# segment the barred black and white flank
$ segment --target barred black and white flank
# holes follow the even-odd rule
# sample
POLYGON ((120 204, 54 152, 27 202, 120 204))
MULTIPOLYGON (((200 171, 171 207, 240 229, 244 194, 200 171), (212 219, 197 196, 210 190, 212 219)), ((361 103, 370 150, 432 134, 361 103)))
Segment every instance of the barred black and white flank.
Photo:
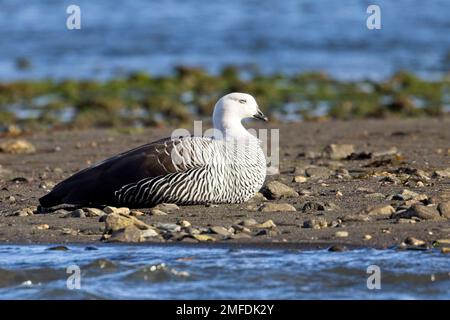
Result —
POLYGON ((117 155, 77 173, 55 186, 53 190, 39 200, 43 207, 50 207, 62 204, 85 205, 109 205, 135 207, 150 207, 162 202, 182 204, 221 203, 241 203, 251 198, 261 187, 266 177, 266 160, 258 139, 249 133, 240 122, 245 118, 254 118, 267 120, 259 108, 254 98, 250 95, 242 93, 231 93, 221 98, 216 104, 213 115, 214 133, 211 137, 196 137, 192 136, 163 139, 117 155))

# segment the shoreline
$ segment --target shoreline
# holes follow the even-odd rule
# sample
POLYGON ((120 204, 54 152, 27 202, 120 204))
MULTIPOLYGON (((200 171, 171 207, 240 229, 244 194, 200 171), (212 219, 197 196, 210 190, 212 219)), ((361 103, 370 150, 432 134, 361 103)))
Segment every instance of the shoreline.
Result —
MULTIPOLYGON (((270 128, 280 128, 280 174, 268 176, 265 185, 274 180, 295 191, 294 197, 284 195, 277 199, 265 199, 260 195, 246 203, 214 206, 182 206, 166 215, 154 215, 151 209, 145 208, 138 210, 143 214, 133 217, 154 229, 161 237, 145 239, 144 244, 182 245, 278 248, 291 248, 295 249, 340 247, 381 249, 399 246, 406 241, 406 248, 420 249, 431 248, 437 240, 450 239, 450 220, 440 213, 439 205, 450 201, 450 180, 445 170, 450 167, 450 119, 421 118, 413 119, 361 120, 269 124, 270 128), (341 159, 331 159, 322 152, 332 144, 337 146, 352 145, 352 153, 341 159), (241 227, 252 220, 257 222, 246 229, 241 227), (223 235, 211 231, 213 227, 224 227, 218 229, 223 235), (190 222, 190 227, 183 226, 184 221, 190 222), (178 225, 181 230, 168 230, 178 225)), ((74 216, 72 211, 28 215, 37 204, 37 199, 58 182, 84 167, 122 151, 170 135, 171 128, 151 128, 132 134, 102 129, 32 133, 25 136, 0 138, 0 144, 9 140, 25 139, 35 147, 35 151, 25 155, 0 152, 0 245, 24 244, 101 245, 106 222, 99 222, 100 217, 74 216)), ((113 237, 114 241, 134 242, 143 240, 134 230, 130 238, 121 236, 113 237)), ((450 247, 445 242, 441 247, 450 247)))

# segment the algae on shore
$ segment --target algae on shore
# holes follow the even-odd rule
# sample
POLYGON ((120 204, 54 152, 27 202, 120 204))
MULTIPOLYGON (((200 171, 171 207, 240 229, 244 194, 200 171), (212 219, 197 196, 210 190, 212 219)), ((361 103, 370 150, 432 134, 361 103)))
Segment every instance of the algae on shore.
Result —
POLYGON ((0 124, 4 126, 16 124, 26 128, 43 128, 65 126, 81 128, 94 127, 133 127, 163 124, 178 125, 189 122, 194 118, 210 117, 216 99, 228 92, 237 91, 248 92, 255 96, 262 108, 272 119, 285 120, 329 118, 339 119, 432 116, 441 116, 449 111, 450 99, 450 79, 446 78, 434 81, 424 80, 407 72, 399 72, 383 82, 365 81, 338 81, 323 73, 304 73, 291 76, 278 74, 270 75, 253 74, 242 77, 237 68, 230 66, 224 68, 220 74, 216 75, 209 74, 201 69, 182 66, 175 69, 172 75, 153 77, 149 74, 137 72, 121 78, 110 79, 105 81, 83 80, 35 80, 0 83, 0 124))

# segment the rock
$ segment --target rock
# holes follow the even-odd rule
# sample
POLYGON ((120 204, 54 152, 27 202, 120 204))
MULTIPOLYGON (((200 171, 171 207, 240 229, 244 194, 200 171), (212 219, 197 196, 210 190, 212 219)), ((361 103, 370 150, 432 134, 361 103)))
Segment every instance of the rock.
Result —
POLYGON ((350 234, 346 231, 338 231, 335 233, 335 237, 341 238, 346 237, 350 236, 348 235, 350 234))
POLYGON ((391 216, 395 211, 395 209, 390 205, 381 205, 377 206, 370 206, 365 209, 364 212, 365 213, 370 216, 391 216))
POLYGON ((412 237, 407 237, 404 242, 405 244, 415 246, 423 246, 427 243, 425 241, 412 237))
POLYGON ((66 217, 81 218, 85 218, 86 216, 85 212, 81 209, 76 209, 76 210, 69 212, 66 217))
POLYGON ((160 210, 166 213, 171 213, 175 211, 180 209, 178 205, 170 203, 162 203, 153 207, 152 209, 160 210))
POLYGON ((307 182, 307 178, 304 176, 298 175, 293 178, 293 182, 299 183, 303 183, 307 182))
POLYGON ((181 226, 178 225, 173 223, 158 223, 154 225, 156 228, 161 229, 168 232, 180 232, 181 230, 181 226))
POLYGON ((323 211, 326 209, 324 203, 315 201, 307 201, 309 202, 305 202, 301 207, 301 211, 304 212, 323 211))
POLYGON ((288 186, 278 181, 269 181, 263 190, 266 197, 270 199, 276 199, 285 198, 296 197, 299 195, 298 194, 295 190, 288 186))
POLYGON ((108 242, 141 242, 145 239, 144 238, 140 229, 133 225, 130 225, 124 228, 113 232, 111 236, 108 240, 108 242))
POLYGON ((257 224, 253 227, 257 228, 261 228, 265 229, 274 228, 276 227, 275 222, 274 224, 273 220, 270 219, 266 221, 265 222, 260 224, 257 224))
POLYGON ((447 218, 445 219, 450 219, 450 201, 446 202, 442 202, 438 204, 437 209, 442 217, 447 218))
POLYGON ((238 221, 236 224, 246 227, 251 227, 257 224, 258 223, 255 219, 251 218, 247 219, 245 219, 241 221, 238 221))
POLYGON ((96 208, 84 208, 85 215, 88 217, 99 217, 104 215, 105 214, 104 211, 101 210, 96 208))
POLYGON ((141 235, 144 239, 156 237, 159 237, 159 235, 157 231, 153 229, 143 229, 145 230, 141 230, 141 235))
POLYGON ((153 208, 153 209, 150 210, 150 215, 157 216, 164 216, 168 215, 167 213, 161 210, 153 208))
POLYGON ((137 217, 145 215, 145 213, 141 211, 137 210, 131 210, 130 213, 131 216, 137 217))
POLYGON ((111 233, 118 230, 123 229, 131 225, 133 225, 139 228, 140 229, 151 229, 151 227, 143 222, 134 217, 125 214, 111 213, 106 216, 105 221, 105 233, 111 233))
POLYGON ((372 238, 373 237, 369 234, 365 234, 367 235, 364 235, 363 239, 366 240, 371 240, 372 238))
POLYGON ((25 140, 17 139, 19 140, 13 140, 5 142, 1 144, 0 145, 0 152, 8 153, 13 154, 31 154, 36 152, 36 149, 33 144, 25 140))
POLYGON ((219 226, 213 226, 215 227, 211 227, 210 230, 212 233, 220 235, 226 237, 231 236, 232 233, 228 231, 225 227, 219 226))
POLYGON ((31 207, 27 208, 25 208, 18 210, 14 211, 13 213, 8 215, 9 216, 19 216, 21 217, 30 216, 34 215, 35 209, 31 207))
POLYGON ((261 207, 260 211, 265 212, 287 212, 285 211, 291 212, 296 211, 296 208, 291 205, 287 203, 266 203, 261 207))
POLYGON ((5 199, 11 204, 14 204, 16 202, 16 198, 13 196, 9 196, 5 199))
POLYGON ((430 205, 432 206, 426 206, 418 204, 416 204, 404 211, 400 211, 393 214, 391 218, 402 218, 411 219, 412 217, 416 217, 421 219, 424 220, 437 220, 441 219, 441 217, 438 210, 437 210, 436 206, 430 205))
POLYGON ((446 245, 450 245, 450 239, 439 239, 433 242, 434 247, 435 246, 441 246, 442 244, 446 245))
POLYGON ((419 194, 413 191, 412 191, 405 189, 402 192, 402 193, 394 195, 393 198, 395 200, 401 200, 405 201, 410 200, 422 201, 427 199, 428 197, 425 195, 419 194))
POLYGON ((307 176, 313 179, 325 179, 329 177, 332 173, 333 172, 329 169, 325 167, 310 167, 306 169, 305 172, 307 176))
POLYGON ((266 201, 268 200, 262 193, 258 192, 249 200, 258 201, 266 201))
POLYGON ((450 253, 450 247, 442 247, 441 249, 441 253, 446 254, 450 253))
POLYGON ((450 168, 445 168, 447 169, 439 170, 434 171, 433 176, 433 177, 438 178, 450 178, 450 168))
POLYGON ((62 228, 61 231, 62 234, 65 235, 72 235, 74 236, 79 234, 80 233, 76 230, 69 228, 62 228))
POLYGON ((37 226, 36 225, 36 229, 41 230, 46 230, 50 228, 48 224, 41 224, 37 226))
POLYGON ((320 217, 316 219, 309 219, 303 222, 303 228, 308 228, 319 229, 326 228, 328 225, 327 221, 324 218, 320 217))
POLYGON ((213 241, 217 241, 215 240, 217 239, 211 236, 202 234, 197 234, 199 235, 193 235, 193 237, 197 240, 201 242, 213 241))
POLYGON ((64 246, 53 246, 55 247, 51 247, 46 250, 57 251, 68 251, 69 249, 68 247, 64 246))
POLYGON ((354 147, 353 145, 349 144, 331 144, 324 148, 324 155, 329 158, 335 160, 340 160, 345 159, 355 152, 354 147))
POLYGON ((186 220, 183 220, 178 223, 181 227, 186 228, 187 228, 191 227, 191 223, 190 222, 186 220))
POLYGON ((328 251, 333 252, 342 252, 347 251, 347 248, 345 246, 341 245, 335 245, 331 246, 328 250, 328 251))
POLYGON ((247 227, 240 225, 233 225, 232 227, 236 232, 238 231, 240 232, 251 233, 251 230, 247 227))
POLYGON ((108 206, 103 209, 103 211, 107 214, 112 214, 112 213, 128 215, 130 214, 130 209, 125 207, 115 208, 117 207, 108 206))

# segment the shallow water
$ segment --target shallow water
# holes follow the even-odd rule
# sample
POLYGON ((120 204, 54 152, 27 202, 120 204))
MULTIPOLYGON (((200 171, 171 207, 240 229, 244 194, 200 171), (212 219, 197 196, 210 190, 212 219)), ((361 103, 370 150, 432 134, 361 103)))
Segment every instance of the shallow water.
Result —
POLYGON ((144 70, 154 74, 169 73, 176 64, 199 65, 214 73, 227 64, 255 66, 265 73, 280 72, 294 73, 301 71, 324 70, 339 78, 352 79, 371 78, 376 79, 388 76, 399 69, 407 69, 426 76, 438 76, 450 70, 450 25, 448 17, 450 2, 444 0, 422 1, 418 0, 376 1, 381 9, 382 30, 370 31, 366 26, 368 0, 323 1, 307 0, 294 0, 274 1, 270 0, 236 1, 220 0, 205 2, 173 0, 157 1, 135 0, 131 1, 79 0, 74 2, 49 0, 32 1, 0 0, 0 80, 24 78, 102 78, 134 70, 144 70), (66 29, 66 7, 73 2, 81 7, 81 30, 70 31, 66 29), (21 70, 16 67, 16 59, 23 57, 31 61, 31 68, 21 70))
MULTIPOLYGON (((142 245, 138 246, 122 245, 101 245, 94 248, 71 244, 68 251, 51 251, 48 245, 0 245, 0 298, 5 299, 220 299, 430 299, 450 299, 450 256, 434 251, 405 251, 361 249, 338 253, 321 250, 308 251, 275 249, 251 249, 245 248, 142 245), (367 285, 367 267, 376 264, 381 270, 381 289, 368 290, 367 285), (68 290, 67 279, 71 274, 66 273, 68 266, 78 265, 81 272, 80 283, 81 289, 68 290)), ((77 282, 69 281, 72 285, 77 282)))

